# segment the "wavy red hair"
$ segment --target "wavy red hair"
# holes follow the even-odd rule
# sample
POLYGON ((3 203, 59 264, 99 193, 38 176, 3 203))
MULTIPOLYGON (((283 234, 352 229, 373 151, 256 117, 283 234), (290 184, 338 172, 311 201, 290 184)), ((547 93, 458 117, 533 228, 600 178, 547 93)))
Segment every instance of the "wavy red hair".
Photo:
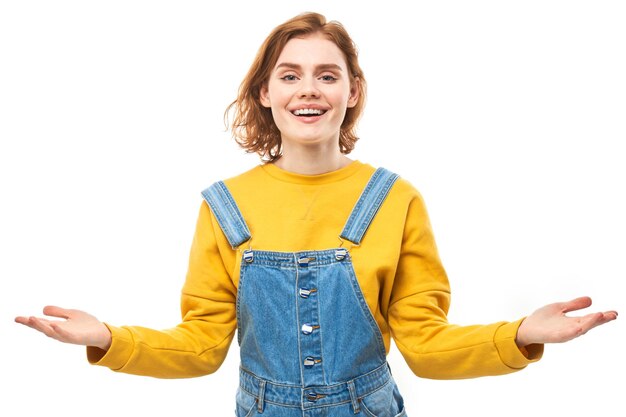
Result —
POLYGON ((276 27, 265 40, 258 52, 247 74, 239 87, 237 98, 225 110, 225 123, 230 126, 233 137, 240 146, 250 153, 257 153, 264 162, 272 162, 280 158, 282 149, 281 135, 272 117, 271 110, 262 106, 260 100, 260 89, 266 84, 283 48, 290 39, 318 33, 323 34, 336 45, 344 54, 349 72, 351 85, 359 90, 359 97, 355 106, 347 109, 345 117, 340 129, 339 146, 342 153, 347 154, 352 151, 358 138, 356 134, 356 126, 364 107, 366 95, 366 82, 358 62, 358 55, 356 46, 341 23, 334 21, 327 21, 323 15, 316 13, 303 13, 276 27), (232 112, 232 122, 229 124, 229 116, 232 112))

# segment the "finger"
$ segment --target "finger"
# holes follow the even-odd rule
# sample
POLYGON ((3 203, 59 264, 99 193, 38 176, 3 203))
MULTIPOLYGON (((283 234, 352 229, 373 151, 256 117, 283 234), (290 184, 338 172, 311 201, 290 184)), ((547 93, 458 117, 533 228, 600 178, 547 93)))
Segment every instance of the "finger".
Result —
POLYGON ((41 332, 50 337, 54 337, 54 329, 50 326, 50 322, 46 320, 35 317, 29 317, 27 325, 32 328, 41 332))
POLYGON ((561 304, 562 313, 566 313, 586 308, 592 305, 592 301, 590 297, 584 296, 585 297, 580 297, 561 304))
POLYGON ((578 318, 578 327, 576 333, 576 337, 585 334, 590 330, 596 327, 606 323, 615 319, 616 317, 612 312, 606 313, 600 312, 596 312, 598 313, 589 314, 585 316, 578 318))
POLYGON ((575 317, 569 317, 565 319, 566 321, 563 326, 555 330, 553 334, 547 339, 551 342, 566 342, 583 335, 592 328, 596 326, 596 323, 602 318, 602 313, 593 313, 585 316, 575 317))
POLYGON ((43 313, 48 316, 57 317, 59 318, 68 319, 71 313, 71 311, 57 306, 47 306, 43 308, 43 313))
POLYGON ((608 312, 603 312, 605 313, 600 312, 595 314, 594 317, 589 318, 589 323, 588 321, 589 328, 588 330, 616 319, 617 317, 617 313, 613 311, 608 312))
MULTIPOLYGON (((27 316, 29 317, 23 316, 19 316, 15 318, 15 322, 26 325, 29 325, 31 320, 35 317, 31 316, 27 316)), ((43 322, 48 322, 50 321, 44 318, 39 318, 37 319, 43 322)))
POLYGON ((37 330, 38 330, 33 324, 30 319, 32 318, 28 317, 25 317, 19 316, 21 317, 16 317, 15 320, 18 323, 34 329, 37 330))

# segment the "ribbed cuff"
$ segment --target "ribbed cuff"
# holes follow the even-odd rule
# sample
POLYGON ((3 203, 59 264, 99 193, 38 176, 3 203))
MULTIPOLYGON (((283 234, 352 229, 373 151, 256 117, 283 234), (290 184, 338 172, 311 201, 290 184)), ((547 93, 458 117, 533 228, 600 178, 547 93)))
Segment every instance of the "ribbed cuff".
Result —
POLYGON ((544 344, 535 344, 527 346, 523 348, 519 348, 515 341, 518 329, 523 319, 513 322, 504 324, 497 329, 494 338, 494 342, 501 358, 504 363, 508 366, 515 369, 520 369, 525 367, 529 364, 538 361, 543 356, 544 344))
POLYGON ((134 344, 132 334, 128 329, 112 326, 106 323, 105 324, 111 332, 112 338, 112 342, 110 347, 107 352, 95 347, 87 347, 87 358, 90 363, 94 365, 103 366, 107 367, 113 370, 120 370, 129 360, 134 348, 134 344))

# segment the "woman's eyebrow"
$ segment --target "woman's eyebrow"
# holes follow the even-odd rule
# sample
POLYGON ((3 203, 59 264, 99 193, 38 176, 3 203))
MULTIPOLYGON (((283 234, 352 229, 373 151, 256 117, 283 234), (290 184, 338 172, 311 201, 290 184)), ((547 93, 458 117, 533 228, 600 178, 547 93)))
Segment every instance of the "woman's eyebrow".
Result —
MULTIPOLYGON (((343 71, 342 67, 336 64, 320 64, 315 66, 315 70, 319 71, 320 70, 330 70, 343 71)), ((277 70, 283 68, 298 70, 302 70, 302 66, 294 63, 285 62, 277 65, 275 69, 277 70)))

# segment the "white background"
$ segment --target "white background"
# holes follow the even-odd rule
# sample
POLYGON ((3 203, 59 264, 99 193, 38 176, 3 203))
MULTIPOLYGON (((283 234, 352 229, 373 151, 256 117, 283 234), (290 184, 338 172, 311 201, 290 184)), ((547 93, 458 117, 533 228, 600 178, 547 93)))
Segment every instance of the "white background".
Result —
MULTIPOLYGON (((216 180, 231 176, 258 164, 258 159, 237 149, 221 120, 260 44, 274 26, 309 8, 343 22, 361 50, 361 63, 369 83, 369 97, 354 158, 394 170, 413 183, 424 195, 454 293, 450 320, 461 325, 516 319, 547 303, 589 294, 596 302, 590 311, 616 309, 625 313, 626 157, 626 11, 622 1, 497 1, 377 2, 373 7, 362 1, 274 2, 126 1, 2 1, 0 8, 0 281, 1 415, 30 416, 233 415, 238 359, 236 342, 222 368, 213 376, 183 380, 162 380, 119 374, 88 364, 82 347, 61 344, 12 322, 14 316, 38 314, 45 304, 84 309, 111 323, 166 328, 179 322, 178 301, 202 190, 216 180)), ((624 416, 624 318, 620 319, 565 345, 547 345, 544 359, 521 372, 507 376, 459 381, 433 381, 414 377, 394 347, 389 358, 411 416, 508 415, 624 416)))

